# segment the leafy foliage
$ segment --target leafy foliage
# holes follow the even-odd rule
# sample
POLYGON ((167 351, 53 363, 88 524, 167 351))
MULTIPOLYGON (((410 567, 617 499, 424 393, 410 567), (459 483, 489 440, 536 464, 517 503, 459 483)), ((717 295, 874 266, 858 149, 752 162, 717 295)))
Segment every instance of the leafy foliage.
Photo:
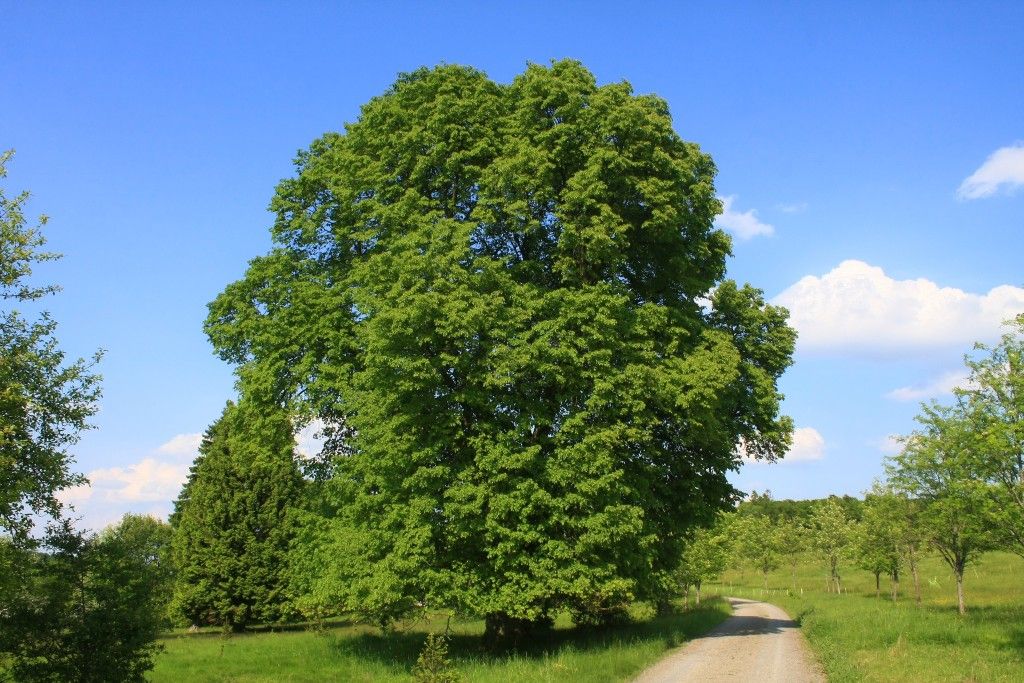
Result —
MULTIPOLYGON (((100 378, 92 372, 92 363, 81 360, 68 364, 55 336, 56 324, 45 312, 33 321, 6 307, 0 314, 0 663, 18 681, 142 681, 157 649, 155 640, 161 619, 166 574, 153 554, 159 534, 146 532, 147 523, 132 519, 98 537, 84 537, 61 518, 63 510, 57 495, 61 489, 84 483, 85 478, 72 472, 70 449, 96 410, 100 378), (46 519, 45 534, 34 533, 35 522, 46 519)), ((33 265, 58 257, 40 250, 45 242, 40 230, 46 219, 29 228, 23 213, 27 192, 10 199, 0 189, 0 296, 6 304, 31 302, 58 290, 54 285, 39 285, 31 281, 33 265)), ((5 177, 10 152, 0 155, 0 178, 5 177)))
POLYGON ((779 566, 782 548, 778 525, 772 522, 769 517, 758 514, 742 514, 736 516, 731 525, 732 530, 735 535, 735 543, 740 555, 752 564, 756 570, 762 573, 766 586, 768 574, 779 566))
POLYGON ((992 485, 984 477, 984 455, 976 447, 972 420, 962 404, 950 408, 934 404, 923 406, 921 415, 917 418, 922 427, 905 439, 902 452, 892 458, 887 467, 890 482, 895 489, 920 502, 920 508, 917 520, 931 547, 938 551, 953 571, 957 581, 959 610, 962 614, 966 609, 963 591, 964 568, 981 552, 994 547, 996 539, 993 533, 997 516, 992 499, 992 485))
POLYGON ((303 484, 293 458, 294 443, 291 422, 283 411, 269 412, 229 403, 220 418, 208 429, 172 516, 174 563, 177 571, 172 610, 193 624, 219 624, 227 629, 240 630, 253 621, 272 622, 282 617, 287 597, 285 571, 287 551, 292 534, 288 510, 299 502, 303 484))
POLYGON ((829 571, 829 589, 840 593, 842 588, 839 564, 842 559, 849 557, 852 550, 853 536, 853 527, 845 512, 844 507, 836 500, 830 497, 818 506, 812 518, 813 545, 818 554, 827 564, 829 571))
POLYGON ((168 573, 160 549, 167 532, 154 520, 150 526, 131 516, 97 537, 84 538, 66 525, 50 538, 51 553, 45 554, 18 549, 12 569, 19 582, 0 615, 0 650, 9 653, 13 677, 19 681, 67 681, 71 683, 144 682, 145 672, 152 668, 154 655, 161 649, 155 640, 162 626, 168 573))
POLYGON ((1009 329, 994 347, 976 344, 975 350, 983 353, 980 357, 967 357, 970 378, 966 389, 959 390, 958 397, 970 413, 973 448, 981 457, 979 475, 997 484, 992 490, 996 528, 1006 546, 1024 557, 1024 314, 1009 323, 1009 329))
MULTIPOLYGON (((0 312, 0 532, 9 534, 20 543, 28 541, 35 520, 40 516, 57 519, 62 507, 55 494, 62 489, 83 483, 85 478, 70 471, 71 456, 66 449, 78 441, 80 432, 88 427, 87 420, 95 413, 99 392, 99 377, 91 372, 92 364, 99 360, 99 353, 90 364, 82 360, 67 364, 55 336, 56 323, 45 313, 33 322, 5 305, 0 312)), ((46 241, 39 230, 47 219, 41 218, 37 227, 29 227, 22 211, 28 192, 9 199, 0 188, 0 297, 5 303, 33 301, 57 290, 55 286, 38 286, 30 281, 33 264, 58 258, 56 254, 39 251, 46 241)), ((6 164, 12 152, 0 153, 0 179, 6 177, 6 164)))
POLYGON ((726 568, 730 555, 730 540, 725 535, 731 530, 719 519, 714 527, 697 529, 684 547, 682 558, 678 572, 680 583, 685 587, 694 586, 696 593, 696 605, 700 605, 701 588, 704 582, 717 578, 726 568))
POLYGON ((312 545, 301 552, 322 562, 316 576, 298 566, 298 583, 382 622, 424 604, 486 615, 493 624, 542 624, 557 607, 614 606, 632 598, 658 596, 671 582, 688 529, 708 522, 737 495, 724 475, 738 464, 737 445, 753 456, 774 460, 788 448, 792 423, 780 415, 776 379, 791 362, 794 339, 784 310, 766 304, 760 290, 723 280, 730 241, 712 222, 720 208, 713 185, 712 159, 674 132, 665 102, 654 96, 635 96, 626 82, 603 86, 577 61, 530 67, 509 85, 496 84, 474 69, 447 65, 403 75, 385 94, 366 103, 357 122, 317 140, 297 158, 297 177, 281 182, 273 199, 275 247, 211 303, 206 329, 220 356, 237 365, 244 400, 279 405, 334 427, 332 478, 300 538, 312 545))

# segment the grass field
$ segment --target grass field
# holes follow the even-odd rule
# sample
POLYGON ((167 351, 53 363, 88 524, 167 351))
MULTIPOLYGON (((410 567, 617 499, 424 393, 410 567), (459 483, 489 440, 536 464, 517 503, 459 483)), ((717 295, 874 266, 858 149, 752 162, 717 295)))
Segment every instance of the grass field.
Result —
POLYGON ((825 568, 809 561, 798 566, 795 583, 788 568, 769 575, 769 591, 765 595, 762 575, 751 572, 728 571, 718 583, 710 587, 711 592, 765 599, 783 607, 799 622, 832 681, 1024 681, 1024 561, 1014 555, 992 552, 967 571, 965 579, 968 613, 962 618, 956 612, 955 580, 940 558, 928 558, 921 564, 923 606, 914 604, 911 576, 904 577, 898 602, 894 605, 888 597, 888 584, 883 576, 881 598, 876 598, 873 574, 847 566, 843 579, 848 592, 841 595, 824 593, 825 568))
MULTIPOLYGON (((290 631, 247 634, 224 637, 218 633, 172 634, 162 639, 167 651, 158 656, 156 667, 149 677, 151 681, 293 682, 334 681, 387 683, 412 680, 411 672, 428 631, 443 632, 447 621, 441 619, 412 625, 386 636, 367 626, 339 625, 319 631, 290 631)), ((488 654, 481 648, 482 621, 451 623, 450 656, 467 683, 522 683, 537 682, 568 683, 606 683, 626 681, 662 656, 669 649, 712 628, 729 614, 728 604, 721 600, 709 600, 700 608, 660 618, 638 613, 635 623, 607 629, 573 629, 566 618, 559 620, 551 636, 515 653, 497 656, 488 654)))

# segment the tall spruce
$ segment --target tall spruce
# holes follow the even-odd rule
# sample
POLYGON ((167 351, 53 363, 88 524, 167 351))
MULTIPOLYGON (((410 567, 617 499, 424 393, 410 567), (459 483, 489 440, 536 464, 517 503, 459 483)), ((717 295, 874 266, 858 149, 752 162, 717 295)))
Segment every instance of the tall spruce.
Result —
POLYGON ((750 455, 772 459, 787 451, 792 423, 781 415, 776 381, 791 361, 795 336, 782 309, 765 304, 761 291, 723 279, 731 240, 712 224, 721 207, 714 190, 712 158, 676 134, 664 100, 634 93, 626 82, 601 86, 578 61, 531 66, 505 86, 468 67, 444 66, 405 74, 384 94, 371 100, 344 133, 328 133, 297 157, 297 177, 282 181, 273 200, 275 247, 211 303, 206 332, 223 358, 238 365, 242 391, 350 430, 334 467, 325 520, 310 522, 308 555, 322 558, 309 590, 381 620, 425 604, 485 615, 489 637, 512 636, 547 622, 554 609, 588 606, 611 610, 630 599, 662 596, 671 584, 689 528, 712 520, 736 495, 725 474, 738 466, 738 445, 750 455))
POLYGON ((286 600, 284 570, 291 531, 289 511, 301 498, 303 483, 294 460, 294 440, 291 421, 283 411, 256 410, 244 403, 237 405, 229 402, 220 418, 208 428, 200 448, 200 453, 178 498, 171 520, 174 529, 172 549, 177 574, 171 610, 192 624, 217 624, 229 630, 240 630, 253 623, 280 620, 286 600))

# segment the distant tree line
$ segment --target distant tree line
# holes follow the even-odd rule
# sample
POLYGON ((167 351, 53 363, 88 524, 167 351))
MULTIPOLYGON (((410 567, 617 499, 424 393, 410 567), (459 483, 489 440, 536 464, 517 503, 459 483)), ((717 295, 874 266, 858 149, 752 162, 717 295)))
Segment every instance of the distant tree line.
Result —
MULTIPOLYGON (((788 558, 795 568, 796 557, 814 551, 825 565, 828 591, 842 592, 842 567, 853 566, 873 573, 877 595, 881 593, 881 577, 889 578, 891 599, 896 600, 902 575, 908 571, 913 581, 915 601, 921 602, 919 563, 922 553, 936 552, 951 569, 956 583, 958 612, 966 613, 965 570, 985 551, 1000 549, 1024 555, 1024 317, 1007 322, 1007 331, 994 346, 979 344, 965 360, 969 374, 963 386, 954 389, 954 401, 948 406, 935 401, 922 405, 917 430, 901 438, 901 451, 887 460, 885 480, 877 482, 863 499, 846 496, 817 500, 773 500, 769 493, 754 493, 732 513, 721 515, 710 532, 716 543, 732 549, 731 564, 755 567, 766 576, 788 558)), ((703 581, 717 574, 703 574, 703 581)))

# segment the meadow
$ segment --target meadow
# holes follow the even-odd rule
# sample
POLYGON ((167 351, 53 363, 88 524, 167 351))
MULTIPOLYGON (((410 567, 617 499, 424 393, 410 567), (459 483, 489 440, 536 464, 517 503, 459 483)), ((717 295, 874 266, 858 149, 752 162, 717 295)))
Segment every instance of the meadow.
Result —
POLYGON ((156 683, 167 681, 284 682, 345 681, 355 683, 393 683, 413 681, 412 671, 427 634, 450 632, 450 659, 465 681, 476 683, 618 683, 630 679, 676 646, 713 628, 730 614, 726 601, 712 598, 697 608, 659 617, 644 605, 634 610, 632 623, 606 628, 576 628, 563 616, 557 620, 553 632, 514 651, 490 655, 482 646, 483 621, 449 621, 443 616, 402 625, 387 635, 372 627, 341 623, 328 624, 325 628, 259 632, 226 636, 216 632, 189 634, 177 631, 161 638, 165 647, 148 679, 156 683))
POLYGON ((965 584, 968 612, 963 618, 956 613, 955 579, 939 557, 926 557, 921 566, 922 605, 915 604, 911 575, 902 576, 897 603, 890 601, 886 577, 882 576, 881 597, 876 597, 874 575, 847 564, 843 572, 844 594, 825 593, 826 568, 809 557, 797 566, 795 577, 788 566, 769 574, 768 591, 763 590, 763 576, 750 570, 729 570, 705 592, 763 599, 783 607, 800 625, 832 681, 1024 681, 1024 561, 1012 554, 992 552, 966 571, 965 584))

